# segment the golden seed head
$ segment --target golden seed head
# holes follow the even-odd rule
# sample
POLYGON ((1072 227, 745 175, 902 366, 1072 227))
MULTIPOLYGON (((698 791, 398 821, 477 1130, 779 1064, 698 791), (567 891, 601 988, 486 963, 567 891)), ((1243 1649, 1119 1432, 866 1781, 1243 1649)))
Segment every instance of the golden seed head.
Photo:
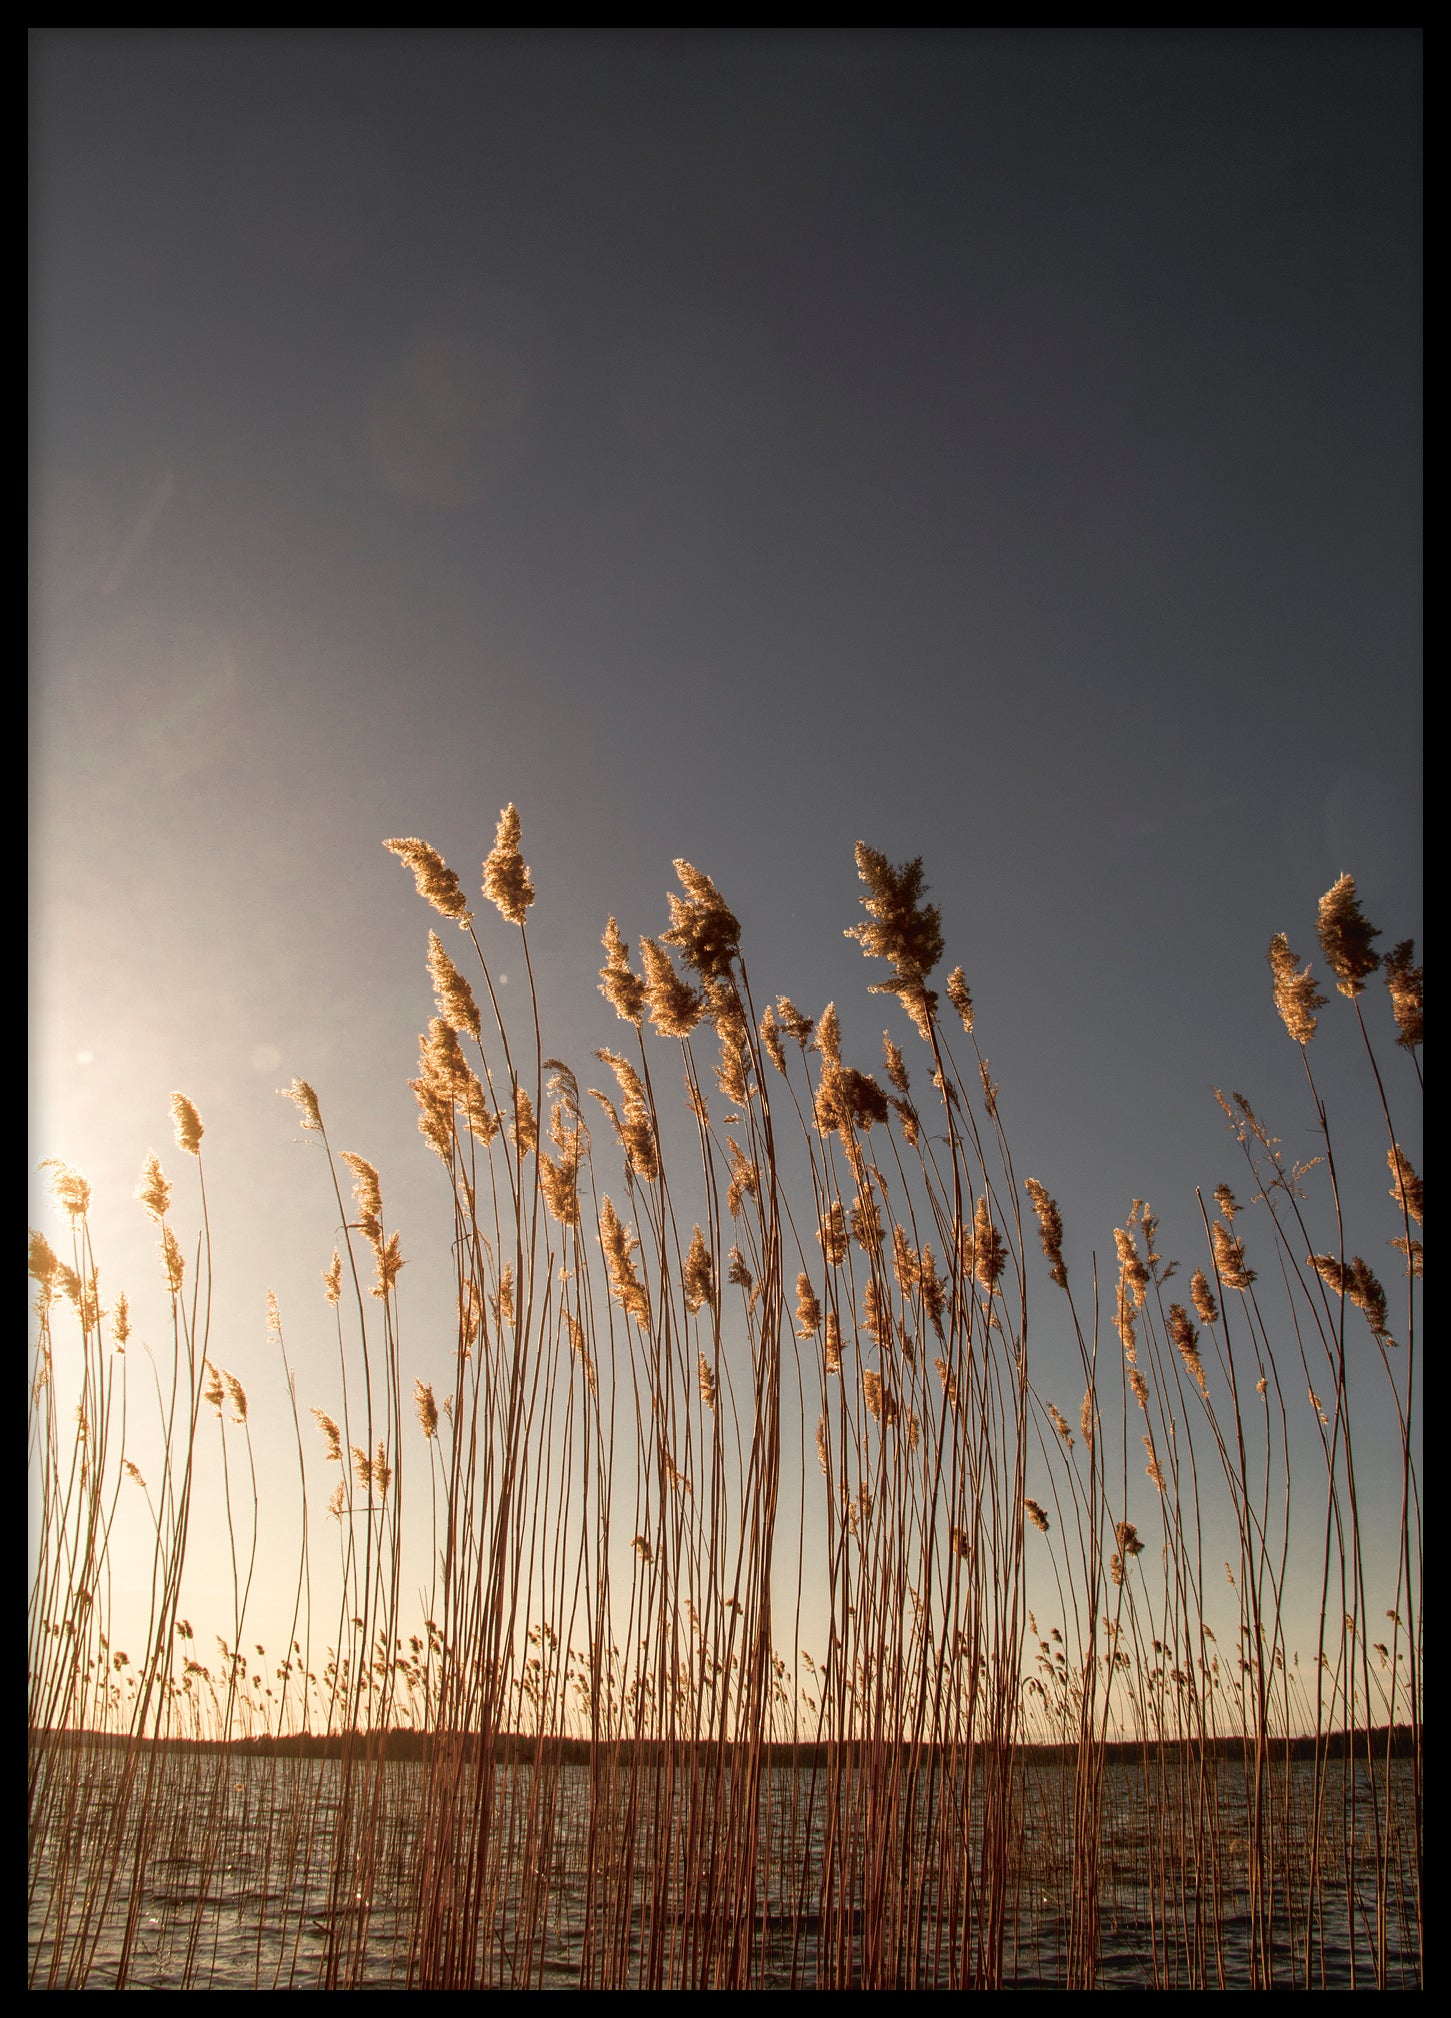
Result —
POLYGON ((709 877, 687 862, 678 858, 672 865, 687 894, 683 900, 670 893, 671 928, 661 936, 664 943, 678 947, 688 966, 707 980, 726 978, 739 949, 740 925, 709 877))
POLYGON ((376 1168, 359 1155, 345 1151, 340 1153, 340 1159, 352 1172, 354 1179, 354 1197, 359 1213, 358 1228, 367 1240, 376 1247, 382 1243, 382 1205, 380 1179, 376 1168))
POLYGON ((1301 1046, 1308 1044, 1314 1036, 1318 1021, 1315 1011, 1328 1000, 1317 991, 1308 965, 1301 972, 1297 966, 1298 957, 1290 950, 1287 937, 1282 933, 1275 935, 1270 944, 1267 957, 1272 970, 1274 1003, 1289 1034, 1301 1046))
POLYGON ((1219 1311, 1205 1274, 1203 1270, 1196 1270, 1191 1279, 1191 1296, 1201 1321, 1211 1327, 1219 1323, 1219 1311))
POLYGON ((50 1191, 60 1207, 73 1219, 83 1219, 88 1212, 91 1195, 91 1185, 82 1175, 59 1159, 52 1158, 44 1161, 39 1167, 52 1173, 48 1180, 50 1191))
POLYGON ((429 931, 428 969, 434 988, 439 1017, 455 1031, 469 1033, 477 1043, 481 1036, 480 1015, 470 986, 451 960, 436 933, 429 931))
POLYGON ((1398 1142, 1387 1153, 1387 1160, 1393 1179, 1390 1195, 1410 1218, 1419 1225, 1423 1225, 1423 1180, 1415 1173, 1398 1142))
POLYGON ((885 1064, 889 1079, 900 1095, 906 1096, 911 1088, 902 1052, 891 1038, 889 1033, 883 1032, 883 1039, 885 1064))
POLYGON ((920 1257, 919 1288, 925 1313, 940 1338, 942 1334, 941 1319, 947 1297, 947 1285, 937 1273, 935 1261, 930 1244, 924 1243, 920 1257))
POLYGON ((1050 1524, 1042 1507, 1033 1499, 1025 1496, 1023 1503, 1024 1511, 1035 1527, 1041 1532, 1048 1533, 1050 1524))
POLYGON ((975 1215, 973 1241, 973 1265, 977 1279, 991 1294, 999 1281, 1007 1258, 1007 1251, 990 1217, 986 1193, 979 1195, 975 1215))
POLYGON ((834 1199, 819 1222, 818 1237, 828 1264, 834 1267, 839 1267, 846 1258, 849 1242, 845 1211, 840 1200, 834 1199))
POLYGON ((514 1091, 515 1120, 510 1133, 520 1156, 536 1152, 538 1145, 538 1121, 529 1094, 521 1084, 516 1084, 514 1091))
POLYGON ((143 1165, 140 1182, 134 1195, 152 1217, 159 1222, 166 1216, 173 1187, 165 1180, 158 1160, 154 1153, 149 1153, 143 1165))
POLYGON ((660 1170, 657 1137, 645 1088, 638 1073, 629 1060, 607 1048, 594 1053, 599 1060, 609 1065, 615 1076, 622 1096, 623 1116, 615 1114, 612 1105, 609 1110, 631 1171, 645 1182, 652 1183, 658 1178, 660 1170))
POLYGON ((375 1247, 376 1281, 371 1293, 378 1300, 385 1300, 392 1289, 405 1262, 401 1254, 400 1235, 395 1231, 384 1244, 378 1243, 375 1247))
POLYGON ((198 1156, 204 1128, 196 1109, 189 1099, 179 1093, 173 1093, 171 1100, 171 1110, 176 1143, 185 1153, 198 1156))
POLYGON ((732 1169, 727 1198, 728 1210, 732 1217, 739 1216, 746 1196, 755 1197, 759 1195, 759 1174, 755 1164, 747 1158, 733 1139, 727 1137, 727 1148, 731 1157, 732 1169))
POLYGON ((625 1312, 633 1318, 639 1328, 648 1331, 650 1322, 648 1297, 644 1286, 635 1273, 632 1256, 639 1243, 620 1220, 609 1197, 602 1197, 600 1212, 600 1236, 612 1294, 625 1312))
POLYGON ((1357 902, 1355 879, 1347 874, 1342 876, 1320 900, 1317 930, 1324 957, 1337 978, 1338 991, 1352 1000, 1363 991, 1365 978, 1380 966, 1380 957, 1371 949, 1371 941, 1380 934, 1364 917, 1357 902))
POLYGON ((1245 1265, 1243 1242, 1235 1239, 1223 1223, 1216 1219, 1210 1231, 1217 1270, 1221 1283, 1226 1287, 1244 1291, 1256 1280, 1256 1273, 1245 1265))
MULTIPOLYGON (((859 940, 865 956, 886 959, 892 964, 897 981, 919 990, 923 981, 940 960, 943 950, 939 907, 923 903, 926 886, 920 857, 895 869, 882 854, 859 842, 855 852, 858 875, 870 894, 861 900, 869 920, 847 929, 844 935, 859 940)), ((881 992, 899 992, 889 984, 877 984, 881 992)))
POLYGON ((185 1271, 185 1260, 175 1236, 170 1227, 163 1225, 161 1243, 164 1271, 169 1288, 174 1295, 181 1290, 185 1271))
POLYGON ((958 966, 949 974, 946 985, 949 1001, 959 1015, 965 1031, 971 1035, 974 1025, 974 1009, 962 967, 958 966))
POLYGON ((759 1026, 759 1035, 762 1045, 775 1068, 784 1076, 787 1068, 775 1011, 769 1003, 762 1015, 759 1026))
POLYGON ((688 1310, 693 1314, 707 1304, 714 1305, 714 1275, 712 1258, 698 1223, 694 1230, 683 1268, 682 1285, 688 1310))
POLYGON ((311 1411, 327 1442, 326 1460, 341 1462, 343 1455, 340 1431, 336 1422, 321 1409, 314 1407, 311 1411))
POLYGON ((698 1388, 703 1403, 714 1412, 716 1406, 717 1388, 716 1379, 708 1362, 703 1353, 698 1353, 698 1388))
POLYGON ((826 1373, 840 1375, 842 1364, 842 1337, 839 1317, 835 1311, 826 1313, 823 1336, 824 1362, 826 1373))
POLYGON ((225 1397, 225 1391, 220 1370, 209 1360, 203 1359, 204 1376, 203 1399, 220 1417, 225 1397))
POLYGON ((1389 1244, 1407 1257, 1407 1276, 1420 1278, 1423 1274, 1423 1246, 1421 1242, 1413 1239, 1408 1240, 1404 1237, 1395 1237, 1389 1244))
POLYGON ((335 1249, 330 1264, 323 1274, 326 1301, 334 1306, 339 1303, 341 1291, 341 1256, 335 1249))
POLYGON ((298 1108, 303 1128, 320 1133, 323 1127, 317 1096, 309 1083, 295 1076, 288 1089, 278 1089, 279 1095, 293 1101, 298 1108))
POLYGON ((1039 1222, 1042 1251, 1050 1263, 1050 1278, 1060 1287, 1067 1289, 1067 1274, 1062 1255, 1063 1225, 1057 1205, 1040 1182, 1030 1178, 1025 1180, 1025 1186, 1039 1222))
POLYGON ((652 1023, 661 1035, 685 1040, 700 1021, 705 1009, 705 996, 682 979, 676 972, 667 953, 653 940, 644 937, 639 944, 645 973, 645 997, 652 1023))
POLYGON ((782 1029, 795 1040, 803 1051, 811 1040, 815 1026, 812 1019, 804 1015, 787 996, 779 996, 777 1000, 777 1012, 782 1029))
POLYGON ((797 1337, 807 1339, 814 1337, 819 1328, 821 1321, 821 1310, 819 1302, 813 1292, 809 1276, 804 1272, 799 1272, 797 1280, 797 1337))
POLYGON ((48 1302, 52 1286, 57 1277, 61 1265, 49 1243, 40 1232, 30 1229, 28 1239, 28 1274, 40 1285, 44 1298, 48 1302))
POLYGON ((863 1392, 869 1412, 885 1427, 889 1427, 896 1419, 899 1411, 897 1399, 880 1374, 873 1369, 864 1369, 862 1375, 863 1392))
POLYGON ((889 1350, 893 1343, 893 1327, 890 1307, 874 1276, 869 1276, 864 1287, 862 1329, 866 1336, 881 1349, 889 1350))
POLYGON ((644 1016, 646 1004, 646 983, 631 970, 628 963, 629 947, 620 934, 616 919, 611 915, 602 939, 607 955, 606 965, 600 969, 600 991, 615 1009, 619 1017, 639 1027, 644 1016))
POLYGON ((921 1273, 920 1259, 911 1244, 906 1231, 899 1223, 893 1226, 893 1271, 899 1290, 904 1297, 910 1297, 915 1294, 919 1285, 921 1273))
POLYGON ((234 1420, 240 1424, 245 1424, 247 1420, 247 1399, 244 1387, 238 1377, 224 1369, 223 1378, 234 1409, 234 1420))
POLYGON ((1408 939, 1397 944, 1384 960, 1385 978, 1399 1032, 1398 1045, 1412 1050, 1423 1042, 1423 968, 1413 965, 1414 942, 1408 939))
POLYGON ((827 1068, 840 1067, 840 1029, 838 1016, 833 1002, 826 1005, 816 1026, 815 1048, 824 1060, 827 1068))
POLYGON ((457 922, 462 929, 467 929, 472 919, 461 883, 436 851, 419 838, 389 839, 382 844, 401 859, 414 873, 417 892, 441 914, 457 922))
POLYGON ((991 1079, 987 1060, 982 1058, 979 1062, 979 1072, 984 1098, 985 1110, 990 1118, 996 1118, 998 1085, 991 1079))
POLYGON ((438 1428, 439 1416, 432 1386, 416 1378, 414 1392, 414 1401, 417 1418, 426 1438, 431 1439, 435 1437, 438 1428))
POLYGON ((523 927, 528 907, 535 901, 535 890, 519 850, 520 819, 516 808, 511 802, 501 813, 497 827, 495 845, 483 865, 483 893, 492 901, 507 920, 523 927))

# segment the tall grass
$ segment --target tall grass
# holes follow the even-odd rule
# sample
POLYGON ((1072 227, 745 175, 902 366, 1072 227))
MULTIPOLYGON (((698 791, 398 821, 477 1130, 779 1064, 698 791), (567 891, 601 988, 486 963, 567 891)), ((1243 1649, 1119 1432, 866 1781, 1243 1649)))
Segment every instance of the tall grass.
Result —
MULTIPOLYGON (((270 1417, 296 1455, 299 1541, 282 1659, 248 1652, 260 1572, 252 1423, 242 1383, 211 1361, 210 1225, 201 1119, 177 1096, 177 1145, 195 1164, 194 1204, 180 1214, 154 1157, 136 1194, 157 1224, 173 1351, 151 1394, 130 1394, 127 1302, 101 1308, 84 1178, 50 1166, 70 1244, 30 1236, 37 1319, 31 1389, 30 1811, 33 1985, 126 1987, 147 1977, 149 1901, 169 1899, 168 1982, 206 1984, 223 1969, 220 1902, 256 1902, 226 1980, 344 1987, 375 1980, 384 1921, 387 1979, 423 1987, 580 1986, 1093 1987, 1127 1927, 1147 1982, 1188 1988, 1421 1980, 1421 1537, 1416 1319, 1422 1185, 1398 1144, 1386 1044, 1360 999, 1379 963, 1347 877, 1321 903, 1318 937, 1379 1091, 1403 1284, 1384 1290, 1343 1222, 1336 1137, 1311 1066, 1320 995, 1281 935, 1270 946, 1272 994, 1300 1055, 1323 1167, 1292 1165, 1246 1098, 1223 1098, 1257 1232, 1228 1184, 1198 1199, 1204 1244, 1180 1303, 1149 1206, 1133 1200, 1102 1278, 1071 1279, 1051 1191, 1015 1164, 961 968, 931 988, 945 945, 920 869, 857 848, 865 917, 853 930, 904 1018, 873 1073, 845 1061, 838 1017, 754 994, 734 916, 708 876, 679 861, 669 929, 632 955, 611 919, 601 989, 626 1027, 589 1088, 546 1047, 526 928, 534 893, 511 806, 485 866, 484 891, 518 941, 530 1002, 511 1026, 463 886, 423 841, 388 842, 471 957, 462 969, 430 934, 435 1007, 412 1086, 448 1224, 457 1325, 446 1383, 404 1366, 397 1299, 402 1249, 376 1168, 333 1144, 314 1088, 292 1084, 341 1228, 323 1291, 336 1321, 337 1379, 328 1407, 298 1395, 275 1302, 267 1315, 288 1401, 270 1417), (1393 1400, 1401 1482, 1395 1550, 1366 1528, 1358 1484, 1368 1373, 1393 1400), (113 1644, 110 1543, 122 1492, 145 1497, 151 1602, 144 1646, 113 1644), (201 1634, 180 1609, 199 1475, 225 1515, 231 1606, 201 1634), (137 1408, 154 1411, 163 1462, 149 1481, 130 1456, 137 1408), (1316 1575, 1317 1644, 1292 1647, 1285 1614, 1316 1575), (403 1566, 425 1536, 428 1588, 416 1613, 403 1566), (285 1756, 306 1737, 334 1742, 326 1774, 285 1756)), ((1421 974, 1404 942, 1384 962, 1403 1079, 1419 1074, 1421 974)))

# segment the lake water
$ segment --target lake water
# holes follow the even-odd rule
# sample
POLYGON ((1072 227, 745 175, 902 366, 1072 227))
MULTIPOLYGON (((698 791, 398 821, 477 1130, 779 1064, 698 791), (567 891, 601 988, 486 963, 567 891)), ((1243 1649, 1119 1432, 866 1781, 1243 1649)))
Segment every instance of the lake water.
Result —
MULTIPOLYGON (((127 1988, 403 1987, 429 1977, 419 1927, 447 1924, 455 1938, 454 1983, 510 1988, 710 1986, 733 1954, 751 1987, 947 1987, 974 1979, 1017 1987, 1068 1987, 1072 1893, 1072 1782, 1058 1765, 1022 1767, 1000 1867, 1001 1967, 992 1943, 993 1901, 983 1893, 981 1793, 953 1798, 942 1780, 908 1812, 890 1787, 842 1774, 832 1796, 825 1770, 770 1768, 763 1772, 755 1879, 742 1895, 709 1882, 701 1843, 721 1842, 719 1783, 665 1782, 653 1769, 607 1787, 584 1764, 496 1769, 486 1832, 474 1819, 480 1789, 465 1781, 451 1842, 433 1860, 445 1901, 427 1916, 427 1768, 403 1760, 346 1770, 338 1761, 161 1753, 149 1795, 122 1799, 122 1755, 102 1752, 54 1771, 33 1838, 29 1925, 31 1987, 114 1988, 125 1948, 127 1988)), ((1316 1873, 1314 1783, 1308 1765, 1277 1767, 1256 1905, 1244 1769, 1223 1761, 1196 1782, 1188 1768, 1146 1778, 1141 1765, 1107 1766, 1095 1909, 1098 1988, 1254 1986, 1255 1978, 1333 1988, 1419 1986, 1409 1767, 1376 1774, 1332 1763, 1323 1787, 1316 1873)))

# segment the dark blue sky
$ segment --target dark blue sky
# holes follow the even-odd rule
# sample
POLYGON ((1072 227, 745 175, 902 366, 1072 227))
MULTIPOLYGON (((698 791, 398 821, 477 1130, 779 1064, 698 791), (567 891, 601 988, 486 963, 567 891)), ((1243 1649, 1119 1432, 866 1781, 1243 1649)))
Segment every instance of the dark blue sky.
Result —
MULTIPOLYGON (((1270 999, 1263 950, 1278 929, 1310 960, 1316 899, 1347 868, 1387 943, 1420 932, 1420 40, 1414 33, 333 34, 56 30, 33 41, 33 1152, 83 1166, 129 1232, 127 1194, 177 1084, 207 1113, 232 1192, 226 1255, 240 1299, 312 1283, 332 1234, 294 1253, 299 1156, 274 1087, 302 1073, 405 1200, 405 1243, 422 1250, 429 1171, 405 1085, 428 1000, 424 913, 380 840, 422 834, 473 884, 501 805, 516 800, 539 893, 531 924, 553 1050, 581 1062, 617 1030, 594 989, 599 930, 612 911, 630 940, 662 928, 673 856, 708 869, 740 914, 755 992, 839 1005, 850 1059, 872 1069, 890 1014, 843 928, 857 916, 853 842, 925 860, 953 962, 965 966, 1017 1161, 1058 1196, 1080 1266, 1145 1195, 1188 1272, 1204 1240, 1193 1196, 1235 1168, 1211 1085, 1255 1096, 1295 1154, 1314 1154, 1312 1114, 1270 999)), ((1346 1073, 1347 1170, 1376 1248, 1394 1232, 1372 1114, 1332 1013, 1316 1060, 1346 1073)))

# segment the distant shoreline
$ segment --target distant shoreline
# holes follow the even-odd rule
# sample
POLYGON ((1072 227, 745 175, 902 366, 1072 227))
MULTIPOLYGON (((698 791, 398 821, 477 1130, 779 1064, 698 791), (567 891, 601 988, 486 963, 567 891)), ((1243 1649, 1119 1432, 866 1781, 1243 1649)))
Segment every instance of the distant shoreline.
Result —
MULTIPOLYGON (((139 1740, 141 1745, 197 1754, 214 1753, 248 1757, 340 1758, 346 1755, 407 1760, 429 1760, 441 1750, 459 1748, 466 1759, 476 1753, 478 1733, 441 1734, 402 1728, 370 1733, 238 1737, 226 1740, 173 1737, 139 1740)), ((592 1741, 584 1738, 501 1732, 492 1740, 496 1763, 534 1763, 541 1747, 553 1763, 590 1764, 595 1758, 628 1764, 637 1756, 705 1757, 737 1747, 703 1739, 592 1741)), ((1268 1739, 1266 1748, 1277 1758, 1342 1760, 1349 1756, 1410 1757, 1414 1748, 1410 1725, 1330 1732, 1318 1742, 1309 1735, 1268 1739)), ((1252 1736, 1229 1736, 1206 1740, 1159 1738, 1111 1740, 1103 1744, 1103 1756, 1109 1763, 1138 1763, 1147 1755, 1157 1761, 1243 1758, 1255 1750, 1252 1736)), ((894 1750, 912 1751, 910 1744, 860 1740, 832 1744, 805 1740, 797 1744, 775 1741, 759 1746, 759 1757, 766 1766, 816 1767, 864 1756, 878 1759, 894 1750)), ((31 1726, 29 1740, 124 1750, 136 1741, 124 1734, 65 1729, 46 1732, 31 1726)), ((1037 1742, 1013 1745, 1013 1757, 1026 1764, 1046 1764, 1072 1762, 1079 1748, 1073 1743, 1053 1745, 1037 1742)), ((948 1747, 922 1745, 918 1756, 946 1755, 948 1747)))

